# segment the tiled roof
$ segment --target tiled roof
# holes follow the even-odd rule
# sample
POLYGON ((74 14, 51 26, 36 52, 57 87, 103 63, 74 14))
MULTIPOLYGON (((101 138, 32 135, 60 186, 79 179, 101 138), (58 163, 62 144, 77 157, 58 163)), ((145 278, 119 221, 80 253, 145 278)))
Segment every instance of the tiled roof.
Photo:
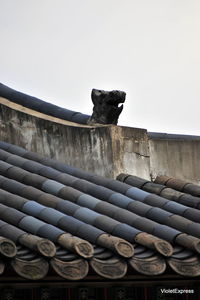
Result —
POLYGON ((194 141, 198 141, 200 140, 200 136, 193 135, 177 134, 162 133, 158 132, 148 132, 148 137, 151 139, 157 139, 174 140, 182 140, 186 141, 185 140, 189 141, 193 140, 194 141))
POLYGON ((83 114, 79 112, 72 111, 52 104, 44 101, 37 98, 12 89, 9 87, 0 83, 0 97, 7 98, 5 99, 11 100, 10 101, 23 106, 41 113, 61 119, 81 124, 87 124, 87 122, 90 117, 89 115, 83 114))
MULTIPOLYGON (((156 180, 155 178, 155 183, 162 184, 166 186, 167 187, 174 189, 183 193, 189 194, 199 197, 200 195, 200 186, 192 183, 189 181, 177 179, 167 176, 157 176, 156 180)), ((196 198, 196 202, 198 198, 196 198)))
MULTIPOLYGON (((0 264, 0 270, 2 274, 7 267, 12 266, 16 273, 23 277, 30 279, 40 279, 46 277, 50 267, 61 277, 71 280, 80 280, 86 277, 88 273, 95 273, 105 278, 114 279, 125 277, 126 273, 135 274, 139 273, 144 275, 155 276, 168 272, 174 272, 180 275, 189 276, 200 276, 200 227, 199 220, 200 212, 197 208, 189 207, 185 200, 184 204, 177 203, 175 198, 169 198, 156 195, 169 188, 140 178, 123 174, 119 175, 118 180, 108 179, 65 164, 4 142, 0 142, 0 250, 3 258, 0 264)), ((179 198, 185 197, 183 193, 179 198)))

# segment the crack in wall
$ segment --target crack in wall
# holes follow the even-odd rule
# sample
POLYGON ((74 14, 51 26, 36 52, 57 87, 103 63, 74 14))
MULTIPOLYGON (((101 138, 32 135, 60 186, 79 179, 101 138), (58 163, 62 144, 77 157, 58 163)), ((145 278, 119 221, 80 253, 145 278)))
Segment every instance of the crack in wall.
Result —
POLYGON ((150 156, 149 155, 145 155, 138 152, 130 152, 128 153, 133 153, 141 157, 150 158, 150 156))

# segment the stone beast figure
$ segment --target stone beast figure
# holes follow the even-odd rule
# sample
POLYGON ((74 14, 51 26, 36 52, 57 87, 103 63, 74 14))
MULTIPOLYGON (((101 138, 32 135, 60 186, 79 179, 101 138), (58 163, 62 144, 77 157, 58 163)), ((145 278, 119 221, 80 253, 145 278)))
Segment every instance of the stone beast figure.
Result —
POLYGON ((93 89, 91 95, 93 104, 94 104, 92 116, 89 118, 88 123, 89 125, 96 124, 113 124, 117 125, 118 119, 119 116, 123 109, 123 104, 120 107, 119 104, 125 102, 126 93, 122 91, 115 90, 111 91, 107 91, 95 89, 93 89))

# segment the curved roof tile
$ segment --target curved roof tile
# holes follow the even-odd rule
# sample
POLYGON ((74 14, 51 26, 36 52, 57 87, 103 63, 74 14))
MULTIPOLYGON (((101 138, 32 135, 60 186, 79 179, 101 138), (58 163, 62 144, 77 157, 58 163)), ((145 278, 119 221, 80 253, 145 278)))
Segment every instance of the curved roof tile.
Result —
POLYGON ((149 276, 153 275, 158 276, 166 272, 169 268, 178 274, 186 276, 200 276, 200 270, 199 258, 200 252, 200 235, 199 212, 197 208, 199 204, 199 198, 193 196, 193 208, 186 200, 186 194, 177 192, 161 183, 158 184, 126 174, 120 174, 117 180, 110 179, 95 175, 28 151, 22 148, 0 141, 0 251, 1 249, 1 238, 10 240, 17 249, 13 259, 3 261, 1 268, 1 274, 9 263, 17 274, 28 279, 41 279, 46 276, 50 265, 57 274, 67 280, 80 280, 86 277, 89 271, 89 266, 99 275, 109 279, 117 279, 125 276, 128 269, 149 276), (44 250, 49 247, 44 243, 49 243, 51 251, 44 250), (75 271, 70 273, 71 268, 75 271))
POLYGON ((87 124, 87 122, 90 117, 89 115, 84 114, 66 109, 44 101, 32 96, 30 96, 21 92, 15 90, 1 83, 0 84, 0 96, 20 105, 39 112, 44 114, 59 118, 65 120, 81 124, 87 124))

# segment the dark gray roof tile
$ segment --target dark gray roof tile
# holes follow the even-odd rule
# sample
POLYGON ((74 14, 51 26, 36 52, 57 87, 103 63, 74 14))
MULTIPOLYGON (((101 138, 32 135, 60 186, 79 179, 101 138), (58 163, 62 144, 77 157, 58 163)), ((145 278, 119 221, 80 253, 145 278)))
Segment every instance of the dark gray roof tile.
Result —
POLYGON ((40 220, 37 219, 31 216, 25 216, 19 223, 18 225, 19 227, 20 228, 27 232, 29 232, 35 235, 36 235, 40 227, 44 226, 46 224, 40 220))
POLYGON ((61 174, 57 176, 57 180, 62 183, 66 185, 73 186, 73 184, 74 182, 79 180, 79 179, 72 176, 68 174, 61 173, 61 174))
POLYGON ((123 208, 127 208, 128 206, 133 200, 119 193, 114 193, 108 198, 108 202, 110 202, 110 203, 123 208))
POLYGON ((92 182, 96 184, 102 186, 100 185, 105 186, 106 185, 107 179, 107 178, 102 177, 104 176, 99 176, 95 174, 91 175, 93 176, 90 176, 91 183, 92 182))
POLYGON ((121 222, 122 222, 126 223, 130 225, 133 224, 134 220, 138 219, 138 215, 133 213, 134 212, 131 212, 127 210, 118 209, 113 215, 113 218, 121 222))
POLYGON ((159 207, 161 208, 169 201, 165 199, 161 197, 160 197, 157 195, 153 194, 149 194, 149 195, 145 197, 144 202, 146 204, 150 204, 148 205, 159 207))
POLYGON ((7 210, 7 206, 4 205, 0 203, 0 216, 3 216, 4 212, 7 210))
POLYGON ((176 236, 180 234, 180 231, 174 229, 164 225, 157 225, 154 229, 152 233, 152 234, 172 243, 175 241, 176 236))
POLYGON ((21 210, 22 207, 28 200, 19 196, 13 194, 7 193, 2 196, 2 190, 0 190, 0 201, 1 203, 19 210, 21 210))
POLYGON ((45 158, 40 154, 35 152, 28 151, 28 153, 27 151, 24 155, 23 153, 23 157, 33 161, 39 162, 43 159, 45 158))
POLYGON ((88 182, 85 180, 76 180, 72 182, 71 186, 73 186, 73 188, 77 189, 85 193, 88 193, 88 188, 92 187, 93 185, 88 182))
POLYGON ((34 201, 29 201, 27 202, 23 205, 23 212, 25 213, 36 217, 39 216, 40 213, 44 208, 45 207, 40 204, 34 201))
POLYGON ((21 182, 23 182, 24 177, 27 175, 27 171, 26 171, 23 169, 13 166, 10 168, 8 168, 5 174, 8 177, 12 179, 19 180, 21 182))
POLYGON ((19 156, 24 156, 28 151, 24 149, 23 148, 16 145, 7 144, 8 146, 8 148, 5 144, 4 146, 5 147, 1 149, 7 150, 11 153, 12 153, 19 156))
POLYGON ((134 186, 138 188, 142 188, 145 183, 149 182, 149 181, 139 177, 131 175, 126 174, 122 174, 124 175, 122 176, 119 175, 117 179, 131 185, 132 186, 134 186), (121 178, 122 180, 119 179, 121 178))
POLYGON ((115 206, 109 203, 101 201, 101 203, 100 201, 97 205, 96 203, 95 210, 102 214, 106 214, 104 215, 108 214, 106 215, 112 216, 116 213, 115 212, 119 210, 120 209, 115 206))
POLYGON ((95 222, 96 218, 97 218, 101 215, 97 213, 96 212, 89 209, 87 208, 81 207, 79 208, 75 211, 75 212, 73 216, 74 217, 82 221, 93 225, 95 222))
POLYGON ((154 230, 154 229, 158 224, 155 222, 151 220, 146 219, 145 221, 142 217, 141 219, 139 216, 137 220, 135 220, 134 224, 135 222, 135 227, 136 227, 140 230, 146 232, 148 232, 152 234, 154 230))
POLYGON ((144 253, 136 254, 136 257, 142 259, 152 257, 154 254, 155 256, 155 251, 151 250, 145 250, 147 251, 142 252, 144 253))
POLYGON ((7 157, 6 162, 10 164, 18 167, 22 167, 26 160, 23 158, 19 156, 12 154, 10 154, 8 158, 7 157))
POLYGON ((79 113, 77 113, 73 115, 71 119, 71 121, 76 123, 83 124, 87 124, 87 122, 89 118, 89 116, 85 114, 79 113))
POLYGON ((76 203, 81 206, 83 206, 87 207, 91 209, 94 209, 98 203, 102 203, 100 202, 102 201, 89 195, 83 194, 79 196, 76 203))
POLYGON ((193 224, 189 224, 187 227, 187 233, 193 236, 200 238, 200 224, 196 223, 191 223, 193 224))
POLYGON ((45 114, 58 118, 82 124, 87 124, 87 122, 90 117, 89 115, 81 114, 81 113, 69 110, 44 101, 35 97, 19 92, 7 86, 0 83, 0 97, 4 97, 10 101, 31 109, 39 112, 45 114))
POLYGON ((41 204, 45 206, 50 206, 48 207, 56 208, 58 204, 59 202, 60 204, 60 198, 57 197, 53 195, 42 192, 38 192, 38 196, 35 197, 35 201, 37 201, 41 204))
POLYGON ((6 161, 12 154, 1 149, 0 150, 0 159, 4 161, 6 161))
POLYGON ((65 188, 61 188, 58 194, 58 196, 64 199, 69 200, 73 202, 76 202, 78 199, 83 193, 74 189, 73 189, 69 187, 63 187, 65 188))
POLYGON ((109 180, 109 181, 107 180, 106 186, 110 189, 115 191, 119 193, 125 194, 129 188, 129 186, 125 184, 122 183, 122 182, 115 180, 109 180))
POLYGON ((106 216, 103 216, 101 215, 97 217, 94 222, 94 226, 98 227, 96 228, 102 228, 100 229, 106 231, 104 232, 112 233, 115 227, 119 224, 121 223, 117 221, 106 216))
POLYGON ((39 176, 36 174, 31 174, 30 173, 26 174, 22 179, 22 182, 27 185, 29 185, 39 189, 41 188, 43 184, 47 179, 45 177, 39 176))
POLYGON ((10 239, 16 243, 18 242, 19 237, 25 234, 26 233, 22 230, 9 224, 7 224, 3 226, 0 226, 0 235, 6 237, 10 239))
POLYGON ((183 194, 179 197, 178 202, 179 202, 184 205, 195 208, 199 208, 200 204, 200 198, 187 194, 183 194))
POLYGON ((8 223, 11 223, 13 225, 18 226, 18 225, 22 219, 26 216, 25 214, 13 208, 7 207, 7 209, 2 213, 4 214, 0 214, 1 219, 2 219, 8 223))
POLYGON ((58 161, 53 161, 52 159, 51 164, 49 164, 50 166, 64 173, 66 173, 70 175, 73 175, 74 171, 75 173, 76 168, 72 167, 73 166, 66 165, 58 161))
POLYGON ((49 224, 45 224, 42 226, 38 227, 37 232, 36 230, 36 234, 40 236, 48 239, 54 242, 57 242, 58 239, 60 235, 61 235, 65 232, 61 230, 60 229, 49 224))
POLYGON ((65 231, 70 233, 74 235, 76 235, 76 234, 78 230, 83 224, 84 223, 80 221, 75 219, 75 222, 73 218, 74 217, 69 216, 65 216, 63 217, 59 220, 58 225, 59 227, 64 229, 65 231))
POLYGON ((172 258, 185 259, 192 257, 194 254, 192 251, 186 250, 182 250, 182 251, 176 254, 174 254, 173 253, 172 258))
POLYGON ((144 201, 144 199, 150 194, 146 192, 134 187, 132 187, 128 189, 126 193, 126 196, 132 198, 136 200, 143 201, 144 201))
POLYGON ((200 186, 193 184, 188 183, 184 186, 183 191, 185 192, 193 195, 199 197, 200 195, 200 186))
POLYGON ((162 224, 163 223, 167 222, 169 217, 173 214, 168 212, 167 212, 159 208, 155 207, 152 208, 147 212, 145 216, 150 219, 162 224))
POLYGON ((167 202, 163 207, 163 209, 164 209, 168 211, 175 213, 173 214, 178 214, 183 215, 184 213, 187 209, 187 207, 181 204, 171 201, 167 202))
POLYGON ((0 228, 6 225, 7 223, 0 219, 0 228))
POLYGON ((169 178, 166 183, 167 186, 172 188, 176 190, 183 191, 184 187, 186 184, 186 182, 182 180, 173 178, 169 178))
MULTIPOLYGON (((0 172, 4 176, 0 176, 0 213, 7 222, 0 221, 0 232, 9 235, 16 243, 19 237, 29 232, 56 242, 65 231, 98 245, 105 239, 114 239, 113 234, 134 244, 134 237, 145 236, 146 232, 152 234, 154 242, 159 238, 183 246, 173 255, 180 254, 179 259, 187 259, 183 252, 192 249, 198 256, 199 250, 198 246, 200 231, 199 210, 189 208, 191 199, 191 207, 200 207, 200 200, 196 197, 176 191, 163 185, 168 181, 178 186, 180 182, 161 177, 162 185, 134 176, 127 175, 122 178, 126 183, 102 177, 64 164, 56 161, 11 145, 7 143, 0 143, 0 159, 6 160, 0 163, 0 172), (20 226, 14 228, 11 223, 20 226), (160 192, 165 198, 158 196, 160 192), (4 208, 3 204, 10 206, 4 208), (194 241, 195 247, 191 248, 194 241)), ((138 253, 137 259, 145 260, 147 257, 145 249, 138 253)), ((158 249, 149 256, 149 258, 157 255, 158 249)), ((68 256, 64 255, 66 262, 68 262, 68 256)), ((110 259, 110 257, 98 259, 110 259)), ((110 250, 110 255, 114 255, 110 250)))
POLYGON ((184 249, 184 247, 179 245, 174 245, 173 250, 173 254, 176 254, 183 251, 184 249))
POLYGON ((23 184, 14 180, 13 180, 6 179, 2 182, 1 187, 4 189, 12 193, 14 193, 19 194, 21 190, 22 191, 24 187, 24 185, 23 184))
POLYGON ((105 200, 109 199, 109 198, 114 192, 105 187, 100 186, 96 185, 94 185, 90 187, 90 191, 89 189, 91 195, 97 198, 105 200))
POLYGON ((60 183, 53 180, 48 180, 47 178, 47 180, 43 182, 42 186, 42 190, 48 193, 50 193, 54 195, 58 195, 61 189, 65 187, 64 185, 60 183))
POLYGON ((125 224, 118 224, 114 229, 112 232, 112 234, 120 237, 130 242, 133 242, 135 237, 139 232, 140 234, 140 230, 136 229, 125 224))
MULTIPOLYGON (((102 249, 104 250, 99 253, 95 253, 97 252, 95 251, 94 257, 98 259, 102 259, 102 260, 113 257, 113 253, 111 251, 104 249, 102 249)), ((101 249, 100 246, 99 248, 101 249)))
POLYGON ((136 213, 136 214, 145 216, 146 214, 152 207, 149 205, 139 201, 133 201, 128 205, 127 209, 132 212, 136 213))
POLYGON ((168 219, 166 223, 167 225, 172 227, 175 228, 176 228, 176 227, 178 223, 179 230, 182 232, 187 232, 187 228, 189 224, 192 224, 192 221, 186 219, 180 216, 176 215, 171 215, 168 219))
MULTIPOLYGON (((9 148, 13 145, 4 141, 0 141, 0 148, 4 150, 10 149, 9 148)), ((18 147, 23 150, 21 151, 26 150, 21 147, 18 147)), ((13 146, 15 146, 14 144, 13 146)))
POLYGON ((99 236, 103 234, 105 232, 97 228, 93 227, 90 226, 92 225, 87 224, 83 224, 85 225, 80 226, 77 232, 76 231, 76 235, 86 240, 87 240, 92 243, 95 244, 99 236))
MULTIPOLYGON (((6 193, 8 192, 3 191, 5 190, 0 189, 0 202, 1 204, 0 205, 5 203, 7 199, 7 194, 6 193)), ((3 204, 2 207, 4 207, 3 204)))
POLYGON ((55 179, 61 174, 62 174, 61 172, 54 169, 50 167, 46 167, 46 166, 42 168, 38 171, 39 175, 46 177, 50 179, 55 179))
POLYGON ((55 208, 62 212, 72 216, 79 207, 79 206, 74 203, 66 201, 67 200, 60 200, 57 204, 55 208))
POLYGON ((168 188, 166 187, 161 191, 160 196, 161 196, 170 200, 177 201, 179 201, 179 198, 184 194, 171 188, 168 188))
POLYGON ((24 158, 24 162, 22 166, 21 167, 28 171, 32 172, 33 173, 38 173, 43 166, 44 165, 42 165, 39 163, 25 159, 24 158))
POLYGON ((142 187, 143 190, 147 192, 152 193, 159 195, 160 195, 160 194, 165 187, 165 186, 160 184, 156 184, 152 182, 149 182, 145 183, 142 187))
POLYGON ((65 172, 79 178, 87 180, 91 178, 91 173, 87 172, 82 169, 73 167, 65 164, 64 163, 62 167, 65 171, 63 172, 65 172))
POLYGON ((146 252, 147 248, 145 248, 145 247, 138 244, 135 244, 134 247, 134 254, 136 255, 141 253, 146 252))
POLYGON ((200 223, 200 211, 196 209, 192 208, 187 208, 184 213, 183 215, 185 218, 189 218, 188 219, 198 223, 200 223))
POLYGON ((0 174, 3 175, 7 172, 8 169, 12 167, 13 166, 3 161, 0 161, 0 174))

